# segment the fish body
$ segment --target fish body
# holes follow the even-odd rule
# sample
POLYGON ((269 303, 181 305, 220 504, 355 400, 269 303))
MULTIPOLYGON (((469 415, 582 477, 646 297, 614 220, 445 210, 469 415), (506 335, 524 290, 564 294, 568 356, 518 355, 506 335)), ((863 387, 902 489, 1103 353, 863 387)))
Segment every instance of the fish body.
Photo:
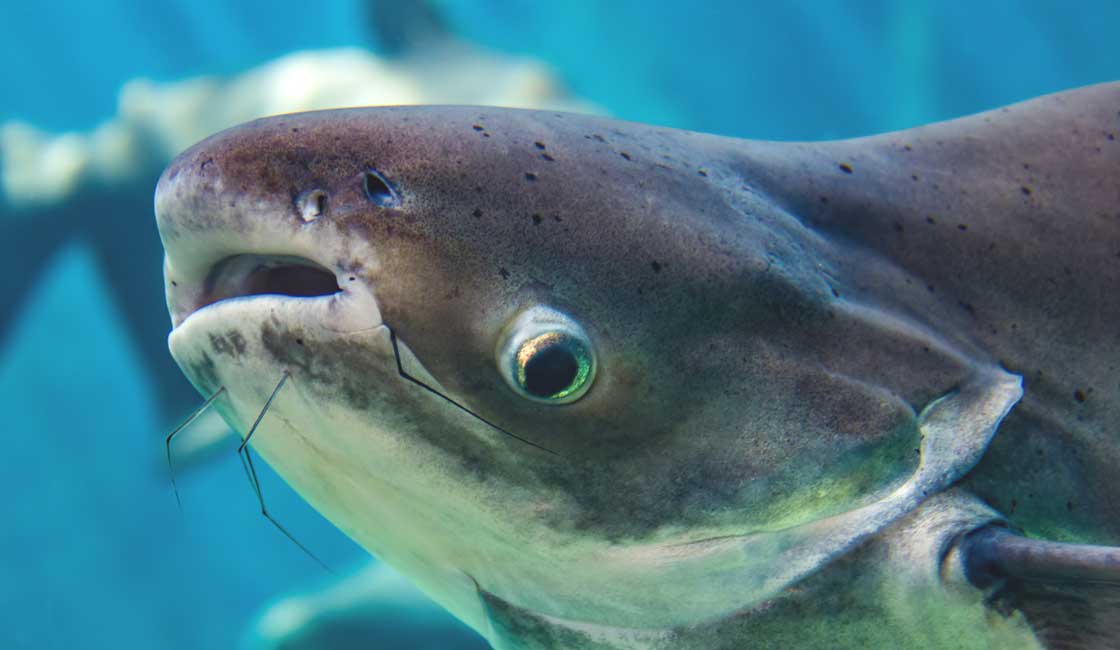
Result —
POLYGON ((1072 574, 1057 557, 1078 557, 1096 583, 1108 584, 1120 534, 1116 422, 1120 253, 1120 85, 1100 85, 954 121, 858 140, 818 143, 754 142, 563 113, 470 107, 409 107, 336 110, 265 118, 213 136, 185 152, 163 173, 156 194, 175 359, 201 393, 223 391, 215 407, 292 486, 336 525, 502 649, 853 647, 892 642, 914 647, 1115 647, 1112 598, 1018 579, 1027 565, 994 530, 1070 544, 1034 554, 1060 579, 1072 574), (1074 597, 1079 624, 1063 613, 1074 597))

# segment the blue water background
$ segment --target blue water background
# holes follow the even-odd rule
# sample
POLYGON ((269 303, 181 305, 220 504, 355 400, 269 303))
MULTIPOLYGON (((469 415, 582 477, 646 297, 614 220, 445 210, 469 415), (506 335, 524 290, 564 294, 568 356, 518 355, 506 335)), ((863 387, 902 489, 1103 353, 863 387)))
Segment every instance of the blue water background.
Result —
MULTIPOLYGON (((250 615, 279 593, 329 579, 260 517, 235 457, 217 460, 183 478, 184 513, 178 513, 161 462, 163 435, 185 407, 158 401, 162 386, 184 384, 171 366, 148 363, 123 317, 122 296, 140 296, 158 307, 158 264, 146 262, 110 279, 96 229, 113 227, 115 241, 153 247, 153 218, 143 203, 117 211, 94 205, 81 221, 41 224, 63 232, 42 251, 25 245, 43 232, 11 225, 0 207, 0 294, 20 296, 0 317, 0 648, 236 648, 250 615)), ((851 136, 943 119, 1075 86, 1120 78, 1120 49, 1115 38, 1120 2, 926 1, 675 2, 648 0, 537 2, 465 0, 438 3, 455 31, 475 43, 548 61, 574 92, 622 118, 755 138, 804 139, 851 136)), ((102 2, 4 3, 0 8, 3 26, 0 120, 19 118, 46 129, 87 129, 113 114, 119 85, 139 75, 166 81, 202 74, 233 74, 293 50, 346 45, 376 46, 363 3, 352 0, 319 3, 109 0, 102 2)), ((275 477, 265 477, 271 507, 304 543, 334 566, 349 566, 362 553, 282 487, 275 477)))

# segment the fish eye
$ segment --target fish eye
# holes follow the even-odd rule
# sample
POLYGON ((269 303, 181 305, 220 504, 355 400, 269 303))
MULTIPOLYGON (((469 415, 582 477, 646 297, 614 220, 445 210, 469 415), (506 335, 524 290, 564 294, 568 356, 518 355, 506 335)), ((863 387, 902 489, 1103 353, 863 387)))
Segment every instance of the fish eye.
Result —
POLYGON ((536 306, 520 313, 504 330, 497 349, 497 364, 504 379, 516 393, 531 400, 552 404, 564 404, 576 401, 586 393, 595 378, 596 359, 589 339, 581 326, 567 315, 546 306, 536 306))

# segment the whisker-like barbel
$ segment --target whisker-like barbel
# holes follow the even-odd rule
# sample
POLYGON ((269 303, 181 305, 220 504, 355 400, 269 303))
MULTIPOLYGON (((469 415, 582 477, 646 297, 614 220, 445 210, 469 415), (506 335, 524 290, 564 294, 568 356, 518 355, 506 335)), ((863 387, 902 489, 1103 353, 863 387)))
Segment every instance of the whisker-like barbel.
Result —
POLYGON ((269 513, 264 501, 259 479, 252 460, 251 451, 247 445, 273 404, 279 392, 291 375, 289 371, 285 370, 281 379, 273 390, 237 451, 240 461, 259 504, 261 514, 286 537, 309 557, 330 574, 336 573, 304 545, 295 538, 292 534, 269 513))
POLYGON ((269 513, 263 499, 259 481, 252 459, 250 448, 246 447, 238 455, 246 472, 258 501, 262 515, 286 537, 302 551, 330 574, 336 575, 335 571, 308 549, 305 545, 300 542, 281 524, 269 513))
POLYGON ((273 390, 265 404, 238 449, 239 454, 245 449, 261 422, 265 415, 271 407, 280 390, 290 376, 290 372, 285 369, 281 379, 273 390))
POLYGON ((398 372, 401 378, 406 380, 441 398, 452 405, 498 431, 512 438, 530 446, 559 457, 560 454, 539 444, 515 434, 503 428, 474 412, 472 410, 440 392, 418 379, 410 375, 403 369, 396 334, 390 325, 384 324, 390 335, 390 340, 394 354, 398 372))
POLYGON ((165 445, 166 454, 170 478, 171 483, 178 507, 181 511, 181 499, 179 494, 177 488, 171 454, 171 444, 174 437, 192 423, 206 411, 225 390, 224 386, 220 387, 198 407, 179 425, 166 436, 165 445))

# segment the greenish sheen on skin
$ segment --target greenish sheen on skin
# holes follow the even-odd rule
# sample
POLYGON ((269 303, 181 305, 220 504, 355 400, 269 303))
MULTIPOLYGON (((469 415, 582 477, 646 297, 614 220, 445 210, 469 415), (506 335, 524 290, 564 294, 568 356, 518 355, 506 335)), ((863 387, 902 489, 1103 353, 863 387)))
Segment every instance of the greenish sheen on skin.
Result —
POLYGON ((780 531, 806 522, 806 517, 837 514, 864 500, 885 485, 895 487, 913 472, 918 460, 913 429, 907 428, 887 444, 861 449, 856 449, 837 459, 824 471, 818 467, 793 468, 788 474, 777 477, 775 482, 779 485, 789 486, 785 496, 768 502, 764 499, 751 500, 761 504, 751 518, 752 530, 759 532, 780 531))

